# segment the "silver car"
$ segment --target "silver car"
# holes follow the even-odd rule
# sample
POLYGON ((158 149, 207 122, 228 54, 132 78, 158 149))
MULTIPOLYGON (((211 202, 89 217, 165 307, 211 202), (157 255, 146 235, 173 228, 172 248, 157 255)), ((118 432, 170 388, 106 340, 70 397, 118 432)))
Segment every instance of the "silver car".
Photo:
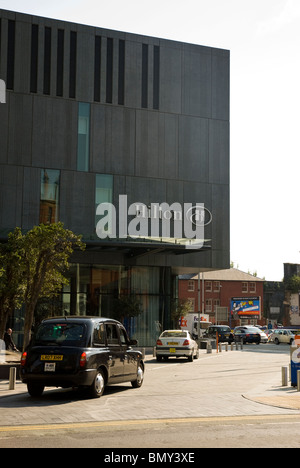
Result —
POLYGON ((295 335, 290 331, 292 330, 279 329, 275 329, 277 330, 274 330, 270 338, 271 341, 278 345, 281 343, 287 343, 291 345, 293 342, 295 338, 295 335))
POLYGON ((170 357, 187 357, 191 363, 195 357, 196 360, 199 356, 199 350, 197 342, 193 340, 189 332, 184 330, 165 330, 160 336, 156 343, 156 357, 157 361, 161 361, 163 358, 167 359, 170 357))

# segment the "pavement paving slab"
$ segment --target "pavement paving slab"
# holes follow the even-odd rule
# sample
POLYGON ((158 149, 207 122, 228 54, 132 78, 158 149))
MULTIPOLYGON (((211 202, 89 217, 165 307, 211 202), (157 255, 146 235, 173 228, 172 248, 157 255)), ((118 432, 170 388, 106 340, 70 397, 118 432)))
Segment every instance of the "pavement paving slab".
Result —
POLYGON ((104 395, 98 400, 85 399, 67 390, 47 389, 41 398, 31 398, 27 392, 27 386, 18 380, 14 390, 8 390, 8 381, 0 379, 0 427, 33 424, 56 424, 103 421, 117 421, 171 418, 239 417, 245 415, 297 415, 300 409, 300 392, 291 386, 281 387, 281 366, 288 364, 289 354, 271 354, 266 347, 263 353, 259 353, 255 347, 248 346, 245 350, 207 354, 205 350, 201 350, 199 359, 191 363, 179 360, 157 363, 151 354, 146 356, 146 372, 144 385, 139 389, 132 389, 130 385, 124 384, 108 388, 104 395))

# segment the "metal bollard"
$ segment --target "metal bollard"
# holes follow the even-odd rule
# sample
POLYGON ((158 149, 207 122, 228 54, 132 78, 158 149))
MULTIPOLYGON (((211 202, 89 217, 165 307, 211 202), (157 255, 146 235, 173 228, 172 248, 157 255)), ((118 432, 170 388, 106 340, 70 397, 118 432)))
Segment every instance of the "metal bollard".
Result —
POLYGON ((219 343, 219 351, 221 354, 222 350, 222 343, 219 343))
POLYGON ((206 351, 207 349, 207 354, 211 354, 212 352, 212 347, 210 342, 207 342, 206 351))
POLYGON ((234 343, 232 341, 231 346, 231 351, 233 351, 234 343))
POLYGON ((14 367, 11 367, 9 373, 9 390, 15 390, 16 378, 16 370, 18 370, 14 367))
POLYGON ((225 346, 225 351, 228 352, 228 343, 226 343, 225 346))
POLYGON ((288 384, 288 367, 282 367, 282 386, 287 386, 288 384))
POLYGON ((297 370, 297 391, 300 392, 300 370, 297 370))
POLYGON ((156 357, 156 347, 153 347, 153 357, 156 357))

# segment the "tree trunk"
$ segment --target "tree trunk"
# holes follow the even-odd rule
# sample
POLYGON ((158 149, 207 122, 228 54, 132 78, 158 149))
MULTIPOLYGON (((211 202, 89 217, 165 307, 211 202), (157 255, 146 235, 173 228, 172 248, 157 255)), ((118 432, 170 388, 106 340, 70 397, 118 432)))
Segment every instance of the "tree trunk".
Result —
POLYGON ((0 339, 2 339, 3 341, 4 334, 6 330, 7 323, 9 316, 9 312, 10 312, 9 308, 6 307, 8 306, 4 306, 3 301, 0 300, 0 339))
POLYGON ((26 309, 24 327, 24 334, 23 351, 25 350, 29 343, 31 338, 31 330, 34 318, 34 313, 35 307, 36 306, 31 303, 27 304, 26 305, 26 309))

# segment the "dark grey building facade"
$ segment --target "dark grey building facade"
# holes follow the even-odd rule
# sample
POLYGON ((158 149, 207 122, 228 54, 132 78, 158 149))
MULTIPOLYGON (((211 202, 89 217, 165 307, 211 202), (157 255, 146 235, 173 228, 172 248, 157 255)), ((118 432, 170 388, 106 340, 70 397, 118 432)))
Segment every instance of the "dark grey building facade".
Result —
MULTIPOLYGON (((229 51, 103 29, 0 10, 0 78, 6 84, 6 101, 0 104, 0 237, 4 242, 8 232, 19 226, 26 231, 39 223, 62 221, 66 227, 83 236, 87 251, 74 254, 70 271, 70 284, 62 293, 60 301, 50 305, 48 312, 84 315, 113 315, 113 301, 120 296, 136 296, 142 304, 142 313, 134 318, 124 317, 126 327, 142 346, 153 345, 160 329, 170 326, 170 302, 176 295, 176 275, 229 267, 229 51), (169 232, 153 235, 152 221, 155 217, 151 205, 163 203, 185 205, 203 203, 207 211, 203 243, 199 248, 189 249, 171 226, 169 232), (106 237, 100 238, 96 231, 97 224, 102 218, 96 212, 98 204, 109 203, 120 209, 120 195, 126 198, 127 207, 138 202, 147 208, 148 233, 136 238, 123 229, 121 236, 119 216, 114 219, 117 224, 116 233, 108 227, 106 237)), ((128 224, 134 217, 131 212, 128 216, 128 224)))

